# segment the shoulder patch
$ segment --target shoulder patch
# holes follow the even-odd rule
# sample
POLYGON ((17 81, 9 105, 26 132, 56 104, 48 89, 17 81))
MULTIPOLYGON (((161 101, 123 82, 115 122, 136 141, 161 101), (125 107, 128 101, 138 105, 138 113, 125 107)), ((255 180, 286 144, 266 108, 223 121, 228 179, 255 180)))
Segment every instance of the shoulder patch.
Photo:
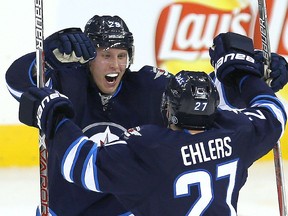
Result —
POLYGON ((124 132, 124 134, 125 138, 129 138, 131 135, 138 136, 142 136, 140 132, 138 131, 140 131, 140 127, 138 125, 137 127, 131 128, 124 132))
POLYGON ((153 67, 153 71, 155 74, 154 80, 155 79, 156 79, 161 76, 163 75, 164 76, 168 78, 172 75, 167 71, 163 69, 155 67, 153 67))

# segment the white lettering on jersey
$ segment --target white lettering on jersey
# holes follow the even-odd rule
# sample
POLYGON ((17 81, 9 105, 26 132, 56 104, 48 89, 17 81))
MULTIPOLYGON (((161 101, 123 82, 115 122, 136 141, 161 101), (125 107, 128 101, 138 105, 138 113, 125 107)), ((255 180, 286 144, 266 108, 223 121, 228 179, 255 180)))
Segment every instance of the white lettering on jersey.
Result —
POLYGON ((232 147, 228 144, 231 142, 231 138, 227 136, 227 137, 222 138, 218 138, 210 140, 205 144, 202 142, 184 146, 181 149, 181 153, 184 165, 189 166, 193 164, 205 162, 212 160, 216 160, 221 158, 228 157, 232 154, 232 147), (208 146, 209 147, 205 149, 204 145, 208 146))

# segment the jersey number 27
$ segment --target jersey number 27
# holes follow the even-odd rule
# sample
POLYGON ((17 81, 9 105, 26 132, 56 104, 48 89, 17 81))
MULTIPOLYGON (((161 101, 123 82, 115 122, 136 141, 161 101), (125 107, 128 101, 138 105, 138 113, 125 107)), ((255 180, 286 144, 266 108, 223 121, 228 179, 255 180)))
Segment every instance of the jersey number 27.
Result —
MULTIPOLYGON (((190 187, 194 185, 198 185, 200 197, 194 202, 189 210, 186 215, 189 216, 202 215, 204 211, 208 208, 213 199, 213 192, 212 183, 213 179, 208 171, 200 168, 200 170, 184 172, 177 177, 174 183, 174 197, 179 198, 190 195, 190 187)), ((237 167, 238 160, 234 160, 227 163, 217 164, 216 171, 217 175, 216 177, 216 181, 220 180, 224 178, 229 178, 229 184, 227 188, 226 197, 226 203, 230 210, 231 216, 237 215, 235 210, 231 203, 232 194, 234 189, 237 167)))

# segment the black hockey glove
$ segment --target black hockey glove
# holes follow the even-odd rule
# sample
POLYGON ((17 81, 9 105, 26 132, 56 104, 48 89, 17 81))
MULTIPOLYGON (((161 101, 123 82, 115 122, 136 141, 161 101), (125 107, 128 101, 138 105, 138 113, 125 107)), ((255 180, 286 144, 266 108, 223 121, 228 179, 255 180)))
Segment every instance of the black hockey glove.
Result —
MULTIPOLYGON (((274 92, 276 92, 283 88, 287 83, 288 81, 288 66, 287 62, 284 57, 281 56, 276 53, 271 53, 271 61, 270 68, 271 70, 270 77, 268 77, 272 79, 270 86, 274 92)), ((261 72, 263 78, 264 74, 264 59, 263 54, 261 50, 255 50, 255 60, 261 72)))
POLYGON ((254 59, 254 48, 252 39, 242 35, 230 32, 219 34, 213 41, 213 46, 209 50, 209 54, 211 59, 211 63, 215 70, 216 75, 219 80, 226 85, 234 85, 236 81, 245 75, 252 74, 260 77, 261 74, 256 63, 254 59))
POLYGON ((29 126, 37 127, 45 134, 47 138, 53 137, 54 132, 59 122, 64 118, 73 118, 74 112, 72 104, 70 100, 65 96, 54 90, 45 87, 41 88, 31 87, 27 92, 23 93, 20 99, 19 116, 19 121, 29 126))
POLYGON ((96 57, 96 50, 91 40, 84 34, 80 28, 69 28, 57 32, 51 35, 44 40, 44 45, 45 59, 51 67, 57 67, 61 63, 79 63, 83 64, 96 57))

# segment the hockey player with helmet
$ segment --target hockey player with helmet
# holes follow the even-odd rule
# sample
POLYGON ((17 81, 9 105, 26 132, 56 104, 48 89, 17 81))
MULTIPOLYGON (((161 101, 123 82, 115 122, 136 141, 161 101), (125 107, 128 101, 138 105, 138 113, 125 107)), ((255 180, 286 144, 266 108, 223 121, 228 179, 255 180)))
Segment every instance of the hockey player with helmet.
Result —
MULTIPOLYGON (((132 62, 134 46, 133 36, 123 20, 116 16, 99 16, 95 15, 87 23, 83 34, 80 29, 71 28, 57 32, 45 39, 44 46, 46 65, 46 87, 55 89, 69 97, 73 104, 75 109, 73 121, 83 130, 85 134, 96 142, 103 143, 117 139, 127 129, 138 125, 151 123, 163 125, 160 109, 162 94, 170 74, 165 71, 149 66, 145 66, 136 72, 131 72, 129 67, 132 62)), ((50 212, 59 216, 105 215, 110 216, 120 215, 127 212, 114 196, 110 194, 100 193, 96 194, 69 183, 61 176, 58 158, 52 155, 48 159, 49 199, 50 212)), ((36 84, 34 75, 35 53, 30 53, 15 61, 7 71, 6 78, 9 90, 14 97, 18 100, 27 89, 36 84)))
MULTIPOLYGON (((133 59, 133 36, 122 19, 116 16, 96 16, 90 19, 85 27, 84 33, 78 28, 65 29, 55 33, 45 39, 44 44, 46 70, 45 74, 47 87, 55 89, 69 97, 73 104, 75 113, 73 120, 83 131, 85 135, 97 142, 104 143, 116 139, 126 129, 137 125, 149 123, 163 125, 159 109, 159 104, 169 76, 168 72, 149 66, 145 66, 136 73, 131 73, 129 67, 133 59)), ((52 212, 58 215, 96 215, 115 215, 126 212, 113 196, 106 194, 93 194, 66 182, 59 174, 60 167, 56 166, 57 158, 49 157, 48 166, 50 206, 52 212)), ((19 100, 23 92, 27 91, 29 87, 36 85, 35 78, 35 53, 30 53, 18 59, 11 65, 6 74, 7 86, 12 95, 19 100)), ((283 87, 287 81, 287 71, 285 67, 286 61, 282 61, 282 57, 275 54, 274 62, 277 62, 271 74, 275 74, 272 84, 278 88, 283 87)), ((233 101, 238 91, 231 91, 229 86, 229 98, 225 98, 225 102, 230 101, 234 106, 243 105, 240 100, 233 101)), ((261 68, 262 63, 257 65, 261 68)))
MULTIPOLYGON (((180 71, 175 77, 171 77, 163 96, 162 109, 165 113, 169 124, 169 128, 156 125, 145 125, 130 129, 119 139, 103 145, 90 139, 82 131, 69 117, 73 110, 73 105, 70 100, 62 96, 57 99, 49 101, 43 111, 46 115, 38 116, 35 111, 43 99, 51 94, 59 94, 53 90, 32 88, 21 97, 20 104, 20 118, 23 113, 29 113, 32 119, 40 118, 41 128, 55 128, 55 133, 47 133, 43 130, 53 140, 48 147, 49 155, 59 156, 62 176, 69 182, 98 193, 102 192, 114 194, 126 208, 136 215, 172 215, 237 215, 237 203, 240 190, 246 181, 248 168, 258 159, 270 151, 283 133, 287 118, 283 105, 263 80, 255 62, 235 61, 232 65, 228 61, 217 65, 217 78, 226 85, 236 85, 241 96, 249 108, 232 111, 217 109, 219 102, 219 96, 216 88, 210 77, 203 72, 180 71)), ((217 62, 227 54, 249 55, 250 43, 248 38, 242 39, 245 46, 236 51, 234 46, 230 46, 223 49, 226 34, 221 34, 214 40, 215 46, 211 51, 212 59, 217 62)))

